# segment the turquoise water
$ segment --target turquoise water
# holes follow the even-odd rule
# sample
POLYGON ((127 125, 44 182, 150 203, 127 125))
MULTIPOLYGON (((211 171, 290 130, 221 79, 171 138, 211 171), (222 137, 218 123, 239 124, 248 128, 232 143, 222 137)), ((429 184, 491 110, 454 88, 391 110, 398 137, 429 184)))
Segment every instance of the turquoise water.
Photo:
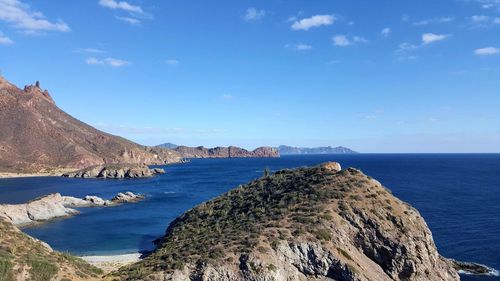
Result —
MULTIPOLYGON (((441 254, 455 259, 482 263, 500 269, 500 154, 359 154, 355 155, 327 155, 285 156, 274 159, 194 159, 189 163, 164 166, 167 174, 148 179, 130 180, 118 180, 47 178, 0 179, 0 203, 20 203, 51 192, 80 197, 89 194, 110 198, 118 192, 129 191, 146 194, 146 200, 133 204, 127 204, 111 208, 81 208, 81 214, 69 219, 57 220, 36 227, 24 228, 25 232, 48 243, 55 249, 81 255, 128 253, 153 249, 153 239, 162 236, 167 226, 175 217, 199 203, 214 197, 238 185, 261 176, 265 167, 275 170, 294 167, 315 165, 327 161, 339 161, 344 168, 350 166, 362 169, 365 173, 377 179, 393 191, 395 195, 411 204, 421 212, 433 233, 435 241, 441 254)), ((498 277, 486 277, 464 276, 462 280, 500 280, 498 277)))

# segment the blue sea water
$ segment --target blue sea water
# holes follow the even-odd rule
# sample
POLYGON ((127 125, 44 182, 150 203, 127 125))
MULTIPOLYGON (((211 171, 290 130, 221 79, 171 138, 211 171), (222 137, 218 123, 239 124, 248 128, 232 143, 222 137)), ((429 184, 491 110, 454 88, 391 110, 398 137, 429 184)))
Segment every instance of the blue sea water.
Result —
MULTIPOLYGON (((475 261, 500 270, 500 154, 357 154, 353 155, 328 155, 284 156, 280 158, 230 159, 194 159, 189 163, 164 166, 167 173, 153 178, 133 180, 72 179, 53 177, 8 179, 0 179, 0 203, 21 203, 39 196, 54 192, 80 197, 90 194, 110 198, 118 192, 129 191, 146 194, 146 200, 133 204, 126 204, 111 208, 80 208, 81 214, 72 218, 57 220, 38 226, 22 229, 27 233, 49 243, 55 249, 81 255, 93 255, 127 253, 153 249, 153 240, 163 235, 168 223, 182 213, 200 203, 221 194, 238 185, 261 176, 265 167, 275 170, 314 165, 327 161, 338 161, 345 167, 357 167, 392 190, 395 195, 418 209, 430 227, 439 251, 444 256, 466 261, 475 261)), ((462 276, 462 280, 500 280, 496 277, 462 276)))

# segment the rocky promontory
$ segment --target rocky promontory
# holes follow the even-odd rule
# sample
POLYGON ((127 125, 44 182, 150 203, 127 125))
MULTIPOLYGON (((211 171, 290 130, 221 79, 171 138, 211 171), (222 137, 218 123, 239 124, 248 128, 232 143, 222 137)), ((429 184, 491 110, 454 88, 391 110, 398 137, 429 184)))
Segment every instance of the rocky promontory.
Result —
POLYGON ((276 148, 268 147, 260 147, 252 151, 247 150, 239 147, 234 146, 224 147, 206 148, 202 146, 197 147, 177 146, 173 150, 177 152, 185 158, 262 158, 279 157, 279 153, 276 148))
POLYGON ((80 178, 100 178, 113 179, 136 178, 140 178, 151 177, 158 174, 163 174, 166 172, 160 168, 150 168, 146 165, 132 164, 109 164, 107 165, 101 165, 89 167, 84 169, 73 172, 63 174, 63 177, 80 178))
POLYGON ((139 201, 145 197, 131 192, 126 192, 124 193, 118 193, 112 200, 106 200, 96 196, 86 196, 83 198, 77 198, 69 196, 63 196, 58 193, 47 195, 23 204, 6 204, 0 205, 0 215, 8 219, 13 224, 22 226, 39 222, 42 222, 57 218, 68 217, 79 213, 74 207, 114 206, 119 204, 139 201))
POLYGON ((193 208, 173 221, 168 228, 164 237, 158 241, 157 250, 140 262, 124 268, 113 274, 109 279, 134 280, 208 280, 235 281, 274 280, 278 281, 295 280, 389 281, 400 280, 459 280, 457 263, 441 256, 438 252, 430 230, 417 210, 394 196, 377 181, 354 168, 342 169, 338 163, 327 163, 314 167, 279 171, 238 187, 214 199, 193 208))

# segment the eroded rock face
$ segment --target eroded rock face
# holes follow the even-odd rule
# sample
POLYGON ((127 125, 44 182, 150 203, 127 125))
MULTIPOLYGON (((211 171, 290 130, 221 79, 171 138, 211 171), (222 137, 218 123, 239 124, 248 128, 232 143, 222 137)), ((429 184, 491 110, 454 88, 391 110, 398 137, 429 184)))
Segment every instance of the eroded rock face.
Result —
POLYGON ((276 157, 280 157, 277 148, 267 147, 260 147, 252 151, 247 150, 239 147, 232 146, 228 147, 224 147, 206 148, 202 146, 197 147, 178 146, 174 150, 179 153, 185 158, 250 158, 254 157, 261 158, 276 157))
POLYGON ((130 192, 126 192, 124 193, 119 193, 111 200, 106 200, 96 196, 86 196, 82 199, 68 196, 63 196, 58 193, 52 194, 36 199, 24 204, 8 204, 0 205, 0 215, 8 219, 13 225, 26 225, 38 222, 42 222, 57 218, 67 217, 80 213, 73 207, 112 206, 123 203, 135 202, 144 198, 144 196, 130 192))
POLYGON ((339 163, 326 163, 316 167, 279 171, 272 175, 251 182, 192 209, 172 222, 155 252, 139 263, 122 269, 114 275, 124 280, 273 280, 277 281, 300 280, 382 281, 405 280, 425 281, 430 280, 459 280, 459 276, 452 263, 438 253, 429 229, 418 211, 395 197, 377 181, 352 168, 341 170, 339 163))
POLYGON ((154 175, 166 173, 163 169, 159 168, 155 168, 151 169, 145 165, 121 164, 111 164, 109 165, 104 165, 94 166, 74 172, 68 173, 63 174, 64 177, 81 178, 99 178, 114 179, 135 178, 153 177, 154 175))

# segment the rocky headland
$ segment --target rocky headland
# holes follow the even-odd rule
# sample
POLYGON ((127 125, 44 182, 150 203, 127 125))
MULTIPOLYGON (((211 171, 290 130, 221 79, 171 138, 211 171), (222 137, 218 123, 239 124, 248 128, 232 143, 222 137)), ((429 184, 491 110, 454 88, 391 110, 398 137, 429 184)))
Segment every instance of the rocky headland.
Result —
POLYGON ((279 171, 238 187, 185 213, 171 223, 162 239, 158 240, 157 249, 142 261, 123 268, 108 276, 109 280, 249 280, 340 280, 344 281, 393 280, 460 280, 458 272, 465 266, 440 255, 433 240, 431 232, 417 210, 395 197, 377 181, 354 168, 342 169, 338 163, 327 163, 315 167, 279 171))
POLYGON ((152 176, 165 173, 164 169, 158 168, 150 168, 146 165, 134 164, 109 164, 107 165, 102 165, 94 166, 83 169, 77 171, 66 173, 62 175, 63 177, 78 178, 103 178, 110 179, 139 178, 143 178, 152 177, 152 176))
POLYGON ((123 138, 100 131, 74 118, 57 107, 48 90, 43 90, 38 82, 20 89, 0 76, 0 172, 6 173, 31 174, 29 173, 49 174, 60 169, 80 169, 92 166, 113 163, 126 163, 156 165, 160 165, 182 161, 182 156, 177 152, 165 148, 143 146, 123 138))
POLYGON ((35 223, 44 222, 53 219, 71 216, 79 213, 78 211, 72 208, 79 207, 114 206, 119 204, 139 201, 145 197, 131 192, 126 192, 124 193, 118 193, 115 197, 110 200, 106 200, 96 196, 86 196, 83 198, 77 198, 69 196, 63 196, 58 193, 47 195, 23 204, 6 204, 0 205, 0 215, 16 226, 23 226, 35 223))
POLYGON ((234 146, 224 147, 206 148, 202 146, 197 147, 177 146, 173 150, 177 152, 185 158, 258 158, 279 157, 279 153, 277 149, 270 147, 260 147, 252 151, 247 150, 239 147, 234 146))

